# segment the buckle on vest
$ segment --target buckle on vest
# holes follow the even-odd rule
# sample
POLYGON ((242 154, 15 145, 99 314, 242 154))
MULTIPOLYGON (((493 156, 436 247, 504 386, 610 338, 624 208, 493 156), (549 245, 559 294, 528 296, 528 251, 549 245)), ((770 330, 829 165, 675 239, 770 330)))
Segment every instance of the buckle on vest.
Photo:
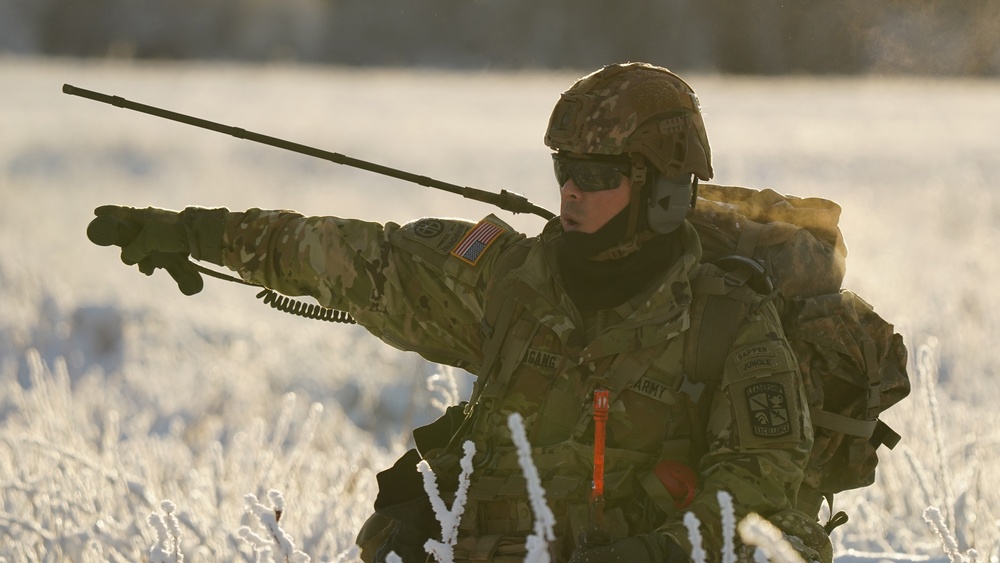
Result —
POLYGON ((725 272, 723 278, 728 286, 736 287, 744 285, 763 295, 770 295, 774 290, 774 285, 761 263, 753 259, 738 255, 731 255, 714 260, 713 264, 725 272))

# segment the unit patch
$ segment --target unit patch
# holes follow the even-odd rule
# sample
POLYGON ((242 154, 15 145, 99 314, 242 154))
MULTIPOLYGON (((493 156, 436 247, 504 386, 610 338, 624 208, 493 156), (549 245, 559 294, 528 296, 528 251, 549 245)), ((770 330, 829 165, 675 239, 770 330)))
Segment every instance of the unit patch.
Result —
POLYGON ((556 368, 560 356, 545 351, 532 348, 529 348, 524 359, 524 363, 543 368, 556 368))
POLYGON ((506 230, 494 224, 484 220, 481 221, 460 240, 450 253, 471 265, 475 266, 485 250, 506 230))
POLYGON ((431 218, 425 218, 404 226, 402 230, 410 240, 414 240, 439 252, 445 254, 449 253, 463 236, 468 232, 468 224, 431 218))
POLYGON ((413 232, 418 236, 422 238, 432 238, 441 234, 444 229, 444 225, 442 221, 437 219, 422 219, 413 225, 413 232))
POLYGON ((778 438, 791 434, 792 430, 784 386, 778 383, 770 382, 762 382, 749 385, 744 391, 746 401, 751 420, 752 433, 759 438, 778 438))

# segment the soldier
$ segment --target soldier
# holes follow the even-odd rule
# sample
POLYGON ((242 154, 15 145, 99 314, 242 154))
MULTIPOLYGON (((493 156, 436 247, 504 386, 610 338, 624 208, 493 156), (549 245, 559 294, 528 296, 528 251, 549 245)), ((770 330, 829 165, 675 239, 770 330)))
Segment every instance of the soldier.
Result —
POLYGON ((474 472, 455 550, 456 561, 519 561, 525 556, 525 537, 533 532, 528 496, 505 421, 515 411, 523 417, 547 498, 556 517, 556 540, 550 544, 551 559, 573 563, 687 561, 692 548, 682 518, 687 510, 699 517, 708 560, 717 560, 724 540, 716 492, 729 491, 738 517, 754 511, 776 523, 807 560, 830 562, 830 541, 812 515, 796 511, 797 493, 813 440, 801 379, 772 302, 755 292, 727 348, 717 351, 720 372, 709 386, 693 381, 687 347, 696 286, 719 272, 701 264, 700 238, 686 218, 694 204, 698 181, 713 177, 710 150, 698 99, 686 82, 666 69, 642 63, 610 65, 578 80, 556 103, 546 134, 560 191, 560 215, 530 239, 491 215, 478 222, 425 218, 402 226, 281 211, 187 208, 183 212, 103 206, 95 213, 128 221, 140 229, 137 238, 123 247, 122 260, 149 272, 148 258, 153 251, 179 253, 230 268, 250 280, 289 295, 312 295, 323 306, 349 311, 367 330, 394 347, 415 351, 432 361, 461 367, 478 376, 471 400, 416 437, 417 447, 381 476, 376 511, 358 537, 364 561, 382 561, 393 551, 407 561, 425 561, 424 542, 440 533, 413 466, 423 457, 432 465, 441 483, 455 482, 461 442, 475 442, 474 472), (590 495, 593 466, 592 393, 602 387, 612 396, 606 443, 606 487, 601 530, 595 530, 590 495))

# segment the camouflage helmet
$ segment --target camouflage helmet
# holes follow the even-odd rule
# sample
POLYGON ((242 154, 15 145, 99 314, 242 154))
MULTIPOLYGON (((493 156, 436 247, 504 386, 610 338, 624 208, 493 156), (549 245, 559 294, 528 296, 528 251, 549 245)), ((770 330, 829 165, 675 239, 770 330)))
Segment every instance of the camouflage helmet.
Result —
POLYGON ((561 96, 552 113, 544 141, 552 149, 587 154, 616 155, 640 154, 663 176, 674 177, 690 173, 707 182, 713 175, 710 148, 698 100, 692 88, 677 75, 664 68, 644 63, 611 64, 580 79, 561 96))

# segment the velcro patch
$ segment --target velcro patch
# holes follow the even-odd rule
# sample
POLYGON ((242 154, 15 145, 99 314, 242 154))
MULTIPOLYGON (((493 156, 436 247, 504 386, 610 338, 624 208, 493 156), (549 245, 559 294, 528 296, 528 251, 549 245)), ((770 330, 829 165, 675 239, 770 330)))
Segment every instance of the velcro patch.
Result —
POLYGON ((414 240, 443 254, 447 254, 456 246, 458 242, 468 231, 467 224, 455 221, 449 221, 433 218, 425 218, 403 226, 402 231, 410 240, 414 240))
POLYGON ((744 391, 744 395, 750 417, 752 434, 759 438, 779 438, 792 434, 792 424, 784 385, 776 382, 759 382, 747 386, 744 391))
POLYGON ((554 368, 558 365, 559 356, 555 354, 529 347, 524 358, 524 363, 543 368, 554 368))
POLYGON ((735 362, 737 370, 741 377, 745 377, 748 374, 758 369, 767 369, 773 371, 781 368, 785 368, 784 362, 779 361, 775 350, 772 344, 767 342, 761 342, 737 351, 731 356, 735 362))
POLYGON ((643 376, 629 387, 629 389, 639 394, 667 404, 675 404, 674 396, 668 392, 670 388, 667 384, 643 376))
POLYGON ((504 229, 483 219, 461 239, 451 252, 452 255, 457 257, 471 265, 475 266, 482 255, 497 238, 506 231, 504 229))
POLYGON ((744 348, 735 353, 735 358, 737 362, 740 362, 752 358, 764 356, 768 356, 773 357, 775 354, 771 343, 767 342, 762 342, 744 348))

